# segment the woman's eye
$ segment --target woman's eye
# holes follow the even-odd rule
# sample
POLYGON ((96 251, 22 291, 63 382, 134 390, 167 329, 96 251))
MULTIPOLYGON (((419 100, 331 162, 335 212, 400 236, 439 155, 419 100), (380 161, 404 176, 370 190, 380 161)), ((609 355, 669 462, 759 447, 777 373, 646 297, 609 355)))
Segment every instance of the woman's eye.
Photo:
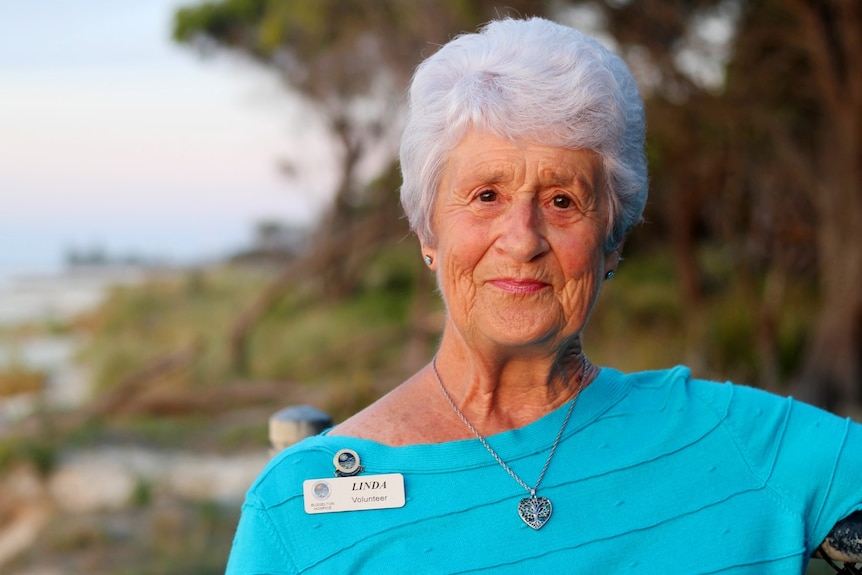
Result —
POLYGON ((484 202, 494 202, 497 198, 497 193, 492 190, 486 190, 479 193, 478 197, 479 201, 484 202))
POLYGON ((572 202, 571 198, 563 195, 557 195, 552 199, 553 206, 557 208, 564 209, 568 208, 572 206, 572 202))

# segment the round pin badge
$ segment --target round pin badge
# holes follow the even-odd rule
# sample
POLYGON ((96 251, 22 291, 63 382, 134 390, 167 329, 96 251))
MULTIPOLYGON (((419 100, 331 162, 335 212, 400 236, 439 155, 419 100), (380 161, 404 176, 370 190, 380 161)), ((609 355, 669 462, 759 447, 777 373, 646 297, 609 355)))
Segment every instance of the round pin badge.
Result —
POLYGON ((363 471, 358 454, 354 451, 350 449, 340 449, 333 458, 335 469, 335 475, 340 477, 347 476, 353 476, 363 471))

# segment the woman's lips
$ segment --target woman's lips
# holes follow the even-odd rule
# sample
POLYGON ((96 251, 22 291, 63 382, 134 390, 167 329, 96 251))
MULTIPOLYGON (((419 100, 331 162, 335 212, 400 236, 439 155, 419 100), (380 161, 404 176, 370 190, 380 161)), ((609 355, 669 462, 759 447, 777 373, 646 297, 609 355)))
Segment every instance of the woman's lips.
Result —
POLYGON ((535 293, 551 285, 540 280, 506 278, 499 278, 490 281, 489 283, 498 288, 509 293, 518 294, 530 294, 535 293))

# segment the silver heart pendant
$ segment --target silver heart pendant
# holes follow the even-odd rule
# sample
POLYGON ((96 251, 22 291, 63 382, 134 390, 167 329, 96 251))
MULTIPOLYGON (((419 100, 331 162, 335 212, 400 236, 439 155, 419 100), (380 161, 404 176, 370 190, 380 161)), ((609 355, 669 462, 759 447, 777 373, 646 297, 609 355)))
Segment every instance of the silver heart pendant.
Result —
POLYGON ((549 499, 542 497, 531 496, 523 499, 519 502, 518 511, 520 517, 532 529, 537 530, 544 526, 550 518, 552 511, 552 505, 549 499))

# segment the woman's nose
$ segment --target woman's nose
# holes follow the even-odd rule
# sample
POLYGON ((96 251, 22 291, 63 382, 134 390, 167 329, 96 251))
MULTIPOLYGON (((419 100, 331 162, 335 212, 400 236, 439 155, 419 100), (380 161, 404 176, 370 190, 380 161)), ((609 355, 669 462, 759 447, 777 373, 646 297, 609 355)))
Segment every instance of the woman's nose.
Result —
POLYGON ((500 228, 497 243, 498 249, 519 262, 528 262, 543 254, 550 248, 545 235, 545 231, 539 208, 531 198, 520 198, 512 202, 500 220, 500 228))

